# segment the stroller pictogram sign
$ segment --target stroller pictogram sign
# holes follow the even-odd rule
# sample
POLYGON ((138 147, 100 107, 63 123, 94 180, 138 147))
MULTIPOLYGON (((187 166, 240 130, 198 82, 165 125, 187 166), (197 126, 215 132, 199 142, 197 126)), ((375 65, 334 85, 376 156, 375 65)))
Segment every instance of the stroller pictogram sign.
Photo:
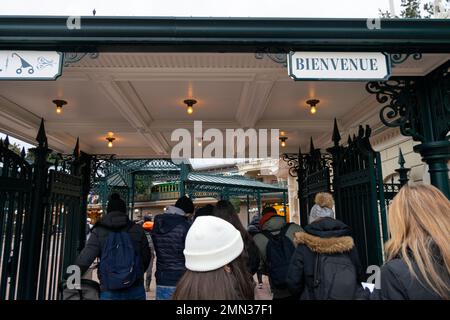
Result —
POLYGON ((63 55, 61 53, 52 51, 0 51, 0 80, 54 80, 61 76, 63 55))

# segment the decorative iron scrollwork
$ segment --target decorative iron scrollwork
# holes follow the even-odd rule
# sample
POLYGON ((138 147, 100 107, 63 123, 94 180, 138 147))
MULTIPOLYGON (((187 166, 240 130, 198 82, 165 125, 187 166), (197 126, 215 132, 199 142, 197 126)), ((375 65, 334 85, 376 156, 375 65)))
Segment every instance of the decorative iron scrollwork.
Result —
POLYGON ((286 162, 289 167, 289 175, 293 177, 297 177, 298 173, 299 166, 298 157, 300 155, 296 154, 290 154, 286 153, 282 155, 282 159, 286 162))
POLYGON ((400 64, 404 62, 405 62, 411 55, 414 60, 418 60, 422 59, 422 53, 407 54, 397 53, 393 53, 395 54, 390 54, 391 65, 394 66, 398 64, 400 64))
POLYGON ((366 90, 370 93, 375 94, 378 102, 382 104, 385 104, 380 111, 380 118, 383 124, 389 127, 399 127, 403 135, 412 137, 416 141, 423 141, 424 137, 420 132, 420 120, 417 116, 418 102, 416 82, 415 78, 403 78, 401 79, 395 79, 387 81, 374 81, 366 84, 366 90))
POLYGON ((263 51, 259 51, 255 53, 255 58, 258 59, 262 59, 265 57, 269 58, 269 59, 278 64, 280 64, 284 66, 285 67, 287 67, 287 54, 286 52, 280 53, 275 53, 267 52, 267 50, 263 51))
POLYGON ((67 67, 71 64, 78 62, 87 56, 92 59, 96 59, 100 56, 98 52, 89 52, 91 53, 83 52, 65 52, 63 62, 64 60, 64 67, 67 67))

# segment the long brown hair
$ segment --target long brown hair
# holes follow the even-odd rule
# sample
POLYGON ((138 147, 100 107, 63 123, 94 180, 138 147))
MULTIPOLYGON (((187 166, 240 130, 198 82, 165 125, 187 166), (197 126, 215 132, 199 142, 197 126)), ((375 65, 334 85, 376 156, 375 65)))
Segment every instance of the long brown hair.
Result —
POLYGON ((242 254, 228 264, 229 272, 223 267, 212 271, 202 272, 198 272, 187 270, 178 283, 172 298, 174 300, 254 300, 254 286, 250 279, 242 254))
POLYGON ((217 217, 221 218, 230 223, 240 232, 246 248, 247 250, 253 240, 251 236, 243 226, 238 216, 232 203, 226 200, 219 200, 213 210, 213 215, 217 217))
POLYGON ((412 186, 404 186, 396 196, 389 209, 389 225, 392 238, 387 242, 385 247, 388 261, 399 256, 404 260, 413 276, 420 282, 422 281, 413 269, 413 261, 417 266, 419 273, 431 289, 444 299, 449 299, 450 285, 448 281, 450 273, 450 248, 449 244, 450 218, 450 201, 437 188, 427 185, 416 185, 412 186), (443 266, 441 271, 437 266, 443 266))

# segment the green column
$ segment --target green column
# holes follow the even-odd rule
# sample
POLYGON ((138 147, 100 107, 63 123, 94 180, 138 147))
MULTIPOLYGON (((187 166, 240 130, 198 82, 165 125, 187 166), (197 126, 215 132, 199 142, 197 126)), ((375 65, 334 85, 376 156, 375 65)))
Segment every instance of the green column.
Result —
POLYGON ((188 170, 187 166, 183 161, 180 166, 180 172, 179 191, 179 196, 181 197, 185 195, 186 195, 186 182, 188 174, 188 170))
POLYGON ((262 202, 261 196, 260 192, 257 192, 257 196, 256 196, 258 211, 258 215, 261 216, 262 202))
POLYGON ((450 141, 439 141, 435 142, 423 143, 414 147, 414 151, 420 153, 422 157, 422 160, 428 164, 431 184, 435 186, 439 189, 450 199, 450 191, 448 169, 448 162, 450 158, 450 141))

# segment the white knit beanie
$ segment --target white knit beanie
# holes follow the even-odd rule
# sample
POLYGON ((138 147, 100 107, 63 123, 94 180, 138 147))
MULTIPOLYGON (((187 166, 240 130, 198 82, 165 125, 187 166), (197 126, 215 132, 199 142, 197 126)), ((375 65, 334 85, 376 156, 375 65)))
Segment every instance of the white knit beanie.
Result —
POLYGON ((188 270, 202 272, 215 270, 228 264, 240 255, 244 248, 243 240, 239 231, 230 223, 220 218, 213 216, 199 216, 193 223, 186 236, 184 253, 185 259, 185 265, 188 270))

